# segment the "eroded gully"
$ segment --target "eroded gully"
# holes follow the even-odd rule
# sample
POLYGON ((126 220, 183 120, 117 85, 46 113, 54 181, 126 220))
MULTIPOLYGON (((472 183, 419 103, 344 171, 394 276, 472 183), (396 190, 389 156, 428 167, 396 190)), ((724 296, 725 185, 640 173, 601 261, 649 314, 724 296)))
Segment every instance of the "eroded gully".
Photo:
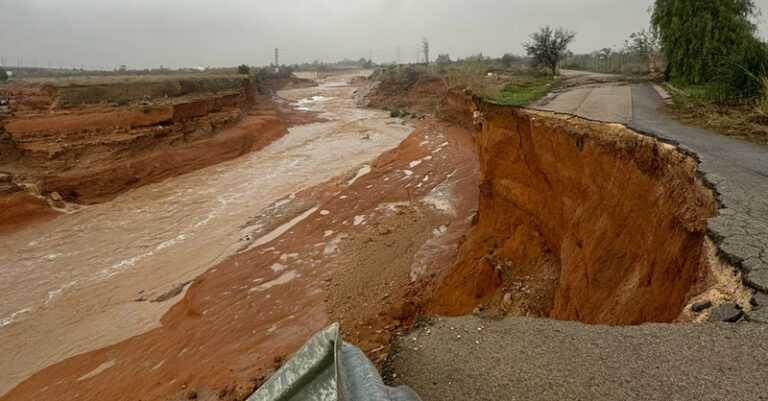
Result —
POLYGON ((32 226, 3 238, 0 242, 0 365, 0 395, 35 371, 70 356, 111 344, 158 326, 160 317, 184 292, 161 302, 134 302, 138 299, 155 296, 192 279, 208 267, 234 253, 241 247, 244 234, 240 228, 249 218, 277 199, 357 168, 384 151, 397 145, 413 129, 380 111, 357 108, 353 98, 354 88, 345 84, 352 76, 336 76, 316 87, 280 92, 282 97, 303 107, 318 111, 329 121, 291 128, 289 133, 262 150, 207 168, 130 191, 110 202, 87 207, 49 222, 32 226))

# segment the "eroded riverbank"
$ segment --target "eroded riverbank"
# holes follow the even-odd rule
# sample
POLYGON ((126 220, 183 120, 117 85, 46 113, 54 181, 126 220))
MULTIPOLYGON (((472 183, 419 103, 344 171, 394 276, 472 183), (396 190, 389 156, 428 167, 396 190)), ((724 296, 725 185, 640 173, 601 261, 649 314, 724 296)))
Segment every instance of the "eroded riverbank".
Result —
POLYGON ((140 298, 153 299, 194 278, 207 268, 241 248, 245 239, 240 227, 275 200, 356 168, 399 143, 412 129, 380 111, 357 109, 353 99, 354 89, 344 84, 351 77, 340 76, 319 87, 290 90, 280 94, 293 103, 305 98, 303 106, 317 111, 330 121, 291 128, 289 134, 258 152, 128 192, 107 203, 85 207, 78 212, 26 228, 3 238, 0 260, 0 290, 5 295, 0 311, 3 326, 0 330, 0 365, 0 392, 6 391, 36 370, 67 357, 108 345, 158 326, 160 317, 181 295, 169 298, 162 302, 134 302, 140 298))

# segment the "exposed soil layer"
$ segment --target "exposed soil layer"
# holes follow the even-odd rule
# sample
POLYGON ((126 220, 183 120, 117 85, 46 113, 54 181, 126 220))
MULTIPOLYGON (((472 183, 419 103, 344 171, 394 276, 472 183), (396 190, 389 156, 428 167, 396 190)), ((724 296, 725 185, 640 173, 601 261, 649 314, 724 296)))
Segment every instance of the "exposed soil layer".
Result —
POLYGON ((590 323, 625 324, 674 321, 692 297, 704 289, 709 261, 703 250, 706 236, 707 219, 716 213, 713 195, 699 183, 696 174, 696 162, 671 146, 634 132, 621 125, 597 123, 573 117, 480 103, 477 136, 480 166, 480 199, 477 224, 462 247, 459 263, 430 306, 430 312, 453 315, 466 314, 479 307, 489 314, 545 316, 590 323))
POLYGON ((377 83, 377 87, 367 96, 367 102, 369 106, 392 111, 407 112, 418 116, 434 113, 437 106, 442 102, 449 90, 449 86, 446 80, 436 77, 417 79, 412 82, 385 79, 377 83))
POLYGON ((183 399, 211 394, 227 400, 242 400, 284 362, 310 335, 334 319, 341 320, 345 339, 361 345, 374 360, 382 361, 393 333, 405 328, 423 306, 414 293, 430 294, 448 268, 457 240, 468 226, 477 200, 476 161, 470 133, 465 128, 432 120, 410 135, 397 148, 385 153, 370 165, 322 185, 294 194, 274 204, 275 211, 255 216, 242 229, 253 229, 244 239, 243 251, 206 271, 191 284, 182 299, 163 316, 161 327, 105 348, 82 354, 41 370, 3 396, 2 400, 35 399, 50 394, 71 399, 183 399))
POLYGON ((55 218, 59 213, 49 207, 48 203, 25 192, 21 188, 14 184, 7 182, 6 183, 0 182, 0 235, 10 233, 30 224, 55 218))
POLYGON ((285 123, 269 99, 261 96, 255 97, 249 80, 241 78, 100 85, 79 87, 11 87, 5 91, 11 102, 11 116, 5 118, 1 133, 0 153, 10 155, 0 167, 14 174, 13 181, 35 184, 44 196, 57 192, 67 201, 86 204, 106 201, 126 190, 224 161, 260 148, 287 132, 285 123), (129 104, 115 106, 108 103, 116 98, 129 104))
POLYGON ((286 101, 321 114, 329 121, 290 128, 289 133, 259 151, 129 191, 108 202, 81 207, 76 213, 67 213, 51 221, 32 225, 3 237, 0 243, 0 291, 3 295, 0 310, 0 393, 6 392, 38 370, 73 356, 117 343, 160 326, 160 318, 184 293, 163 302, 151 302, 163 299, 213 266, 248 246, 316 204, 314 199, 284 204, 289 195, 347 173, 353 167, 368 164, 383 152, 396 146, 413 131, 414 127, 381 111, 357 109, 352 96, 353 88, 344 85, 348 77, 331 77, 324 86, 279 92, 286 101), (285 197, 272 208, 267 206, 285 197))

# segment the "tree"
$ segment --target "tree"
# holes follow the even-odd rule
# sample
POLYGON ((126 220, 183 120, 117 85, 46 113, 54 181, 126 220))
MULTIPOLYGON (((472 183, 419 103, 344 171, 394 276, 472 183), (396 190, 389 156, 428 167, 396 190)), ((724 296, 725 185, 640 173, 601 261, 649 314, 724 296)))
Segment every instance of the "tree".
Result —
POLYGON ((436 63, 439 64, 447 64, 451 63, 451 59, 449 55, 450 54, 440 54, 436 59, 436 63))
POLYGON ((624 50, 628 53, 647 59, 649 64, 649 69, 652 73, 656 72, 656 56, 659 52, 659 42, 657 33, 654 29, 648 30, 643 29, 631 34, 628 40, 625 41, 624 50))
POLYGON ((651 19, 652 27, 658 35, 668 64, 668 71, 673 78, 685 83, 700 83, 708 81, 711 76, 711 72, 726 62, 731 54, 755 38, 756 26, 751 20, 757 16, 757 10, 753 0, 656 0, 651 19))
POLYGON ((533 66, 539 68, 545 68, 550 69, 553 75, 557 75, 559 62, 570 54, 568 47, 575 37, 575 33, 561 27, 555 30, 548 26, 540 28, 538 32, 531 34, 532 41, 524 44, 523 45, 528 55, 532 60, 533 66))
POLYGON ((9 79, 8 74, 4 68, 0 67, 0 82, 3 82, 9 79))
POLYGON ((250 72, 250 68, 248 65, 244 64, 243 64, 237 67, 237 69, 238 73, 248 75, 250 72))
POLYGON ((501 60, 504 67, 506 69, 510 68, 511 64, 514 62, 515 58, 512 54, 506 53, 502 56, 501 60))

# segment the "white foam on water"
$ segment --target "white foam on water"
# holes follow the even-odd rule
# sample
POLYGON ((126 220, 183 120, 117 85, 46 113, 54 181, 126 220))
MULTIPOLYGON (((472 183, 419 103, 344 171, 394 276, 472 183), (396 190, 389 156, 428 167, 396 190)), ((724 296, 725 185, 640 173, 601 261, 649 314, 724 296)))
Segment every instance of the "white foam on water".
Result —
POLYGON ((291 270, 284 273, 276 279, 266 282, 256 287, 251 288, 249 291, 250 292, 262 291, 278 285, 281 285, 289 282, 298 276, 297 271, 291 270))
POLYGON ((280 263, 275 263, 269 268, 271 269, 276 273, 286 269, 287 267, 287 266, 280 263))
POLYGON ((278 227, 272 231, 257 239, 247 248, 243 251, 247 251, 251 249, 268 243, 274 240, 300 222, 305 219, 320 208, 316 206, 308 210, 286 223, 278 227))
POLYGON ((0 327, 3 327, 12 323, 18 320, 17 317, 21 315, 25 314, 31 311, 33 309, 30 307, 17 311, 6 317, 0 320, 0 327))
POLYGON ((371 166, 369 165, 364 165, 364 166, 360 168, 355 176, 348 182, 348 186, 349 185, 353 184, 356 180, 365 175, 371 172, 371 166))

